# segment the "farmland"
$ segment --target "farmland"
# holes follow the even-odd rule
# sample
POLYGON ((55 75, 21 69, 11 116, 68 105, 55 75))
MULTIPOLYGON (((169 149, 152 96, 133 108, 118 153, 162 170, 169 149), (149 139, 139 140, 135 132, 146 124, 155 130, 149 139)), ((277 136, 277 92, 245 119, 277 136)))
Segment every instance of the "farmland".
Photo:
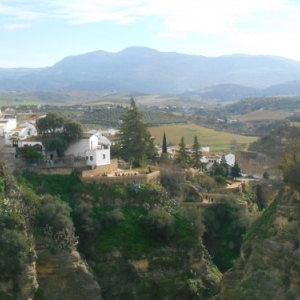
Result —
MULTIPOLYGON (((80 123, 85 124, 89 124, 100 125, 110 127, 117 127, 121 118, 125 111, 125 109, 121 108, 114 108, 110 109, 105 109, 89 112, 85 112, 76 118, 80 123)), ((180 116, 177 116, 173 114, 159 111, 152 111, 142 111, 144 122, 149 126, 157 126, 163 124, 177 124, 186 123, 186 119, 180 116)))
POLYGON ((202 146, 210 146, 210 151, 226 151, 230 149, 235 145, 238 145, 244 147, 257 140, 257 137, 242 136, 225 132, 217 131, 193 124, 181 124, 179 125, 165 125, 154 127, 149 128, 150 132, 155 138, 157 143, 162 143, 163 135, 164 131, 166 133, 167 141, 176 144, 180 143, 180 138, 184 136, 186 144, 192 144, 196 134, 201 145, 202 146))
POLYGON ((270 109, 266 110, 260 110, 247 113, 247 114, 236 116, 237 119, 242 122, 249 122, 265 120, 277 120, 284 119, 292 115, 293 114, 291 111, 285 110, 277 110, 270 109))

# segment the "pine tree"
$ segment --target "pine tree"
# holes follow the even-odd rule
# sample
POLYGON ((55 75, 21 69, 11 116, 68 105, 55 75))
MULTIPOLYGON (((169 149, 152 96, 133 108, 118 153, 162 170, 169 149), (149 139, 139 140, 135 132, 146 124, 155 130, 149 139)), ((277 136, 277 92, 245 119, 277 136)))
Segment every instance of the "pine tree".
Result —
POLYGON ((186 146, 184 140, 184 138, 183 135, 180 141, 179 146, 180 147, 178 153, 176 160, 177 163, 189 164, 190 162, 190 158, 186 151, 186 146))
POLYGON ((234 165, 231 169, 230 175, 234 178, 242 176, 241 175, 241 170, 237 162, 236 161, 234 165))
POLYGON ((224 165, 223 166, 227 164, 227 162, 224 154, 223 153, 220 163, 220 165, 224 165))
POLYGON ((200 160, 202 156, 200 142, 199 144, 198 139, 196 135, 194 138, 193 149, 192 160, 195 168, 199 168, 201 166, 201 162, 200 160))
POLYGON ((145 161, 148 156, 155 156, 155 147, 149 131, 147 125, 143 121, 141 112, 139 111, 133 98, 131 98, 130 103, 130 107, 126 109, 125 113, 122 117, 122 123, 120 129, 120 148, 119 153, 122 158, 133 163, 138 166, 142 165, 145 161))
POLYGON ((167 144, 165 131, 163 137, 162 149, 162 153, 167 153, 167 144))
POLYGON ((224 154, 223 154, 220 162, 220 166, 222 166, 226 171, 224 176, 227 177, 229 174, 229 168, 224 154))

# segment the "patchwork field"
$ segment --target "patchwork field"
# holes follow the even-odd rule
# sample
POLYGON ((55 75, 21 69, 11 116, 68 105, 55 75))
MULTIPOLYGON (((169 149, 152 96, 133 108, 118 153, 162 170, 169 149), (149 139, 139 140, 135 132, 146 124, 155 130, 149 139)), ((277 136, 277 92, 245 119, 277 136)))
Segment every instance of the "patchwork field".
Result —
POLYGON ((239 115, 235 117, 237 119, 242 122, 251 122, 256 121, 271 120, 275 120, 286 119, 284 118, 291 116, 293 113, 291 111, 285 110, 275 110, 271 109, 269 110, 260 110, 248 113, 243 115, 239 115))
POLYGON ((30 91, 26 92, 0 92, 0 106, 23 105, 37 105, 41 104, 43 105, 47 104, 52 105, 68 105, 81 104, 89 106, 110 105, 115 105, 119 104, 125 106, 129 105, 131 96, 133 97, 138 105, 155 106, 177 106, 196 107, 204 104, 205 101, 191 97, 184 97, 180 95, 163 95, 153 94, 131 93, 120 93, 100 92, 78 91, 30 91))
POLYGON ((155 138, 157 143, 162 143, 163 135, 164 131, 166 134, 167 141, 175 144, 179 144, 181 137, 184 136, 185 142, 187 145, 193 143, 194 137, 196 135, 201 146, 209 146, 211 151, 227 151, 233 147, 237 146, 246 147, 251 143, 257 140, 257 137, 242 136, 225 132, 220 132, 193 124, 182 124, 178 125, 167 125, 155 127, 150 127, 149 129, 151 133, 155 138))

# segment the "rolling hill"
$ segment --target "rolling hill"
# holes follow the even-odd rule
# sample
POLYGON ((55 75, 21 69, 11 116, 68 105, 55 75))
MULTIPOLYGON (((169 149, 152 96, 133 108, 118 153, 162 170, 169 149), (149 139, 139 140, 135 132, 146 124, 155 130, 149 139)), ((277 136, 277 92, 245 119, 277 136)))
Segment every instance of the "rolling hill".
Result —
MULTIPOLYGON (((86 90, 93 91, 135 92, 152 93, 182 93, 214 86, 214 92, 221 95, 225 93, 230 97, 240 98, 245 94, 254 96, 257 90, 249 87, 262 88, 288 81, 300 81, 300 62, 280 57, 261 55, 232 55, 216 57, 208 57, 196 55, 189 55, 172 52, 160 52, 153 49, 142 47, 132 47, 116 53, 98 51, 64 58, 51 67, 40 69, 0 69, 0 91, 86 90), (235 85, 243 85, 243 88, 235 85)), ((206 89, 199 94, 210 99, 216 99, 221 96, 214 95, 210 89, 206 89)))

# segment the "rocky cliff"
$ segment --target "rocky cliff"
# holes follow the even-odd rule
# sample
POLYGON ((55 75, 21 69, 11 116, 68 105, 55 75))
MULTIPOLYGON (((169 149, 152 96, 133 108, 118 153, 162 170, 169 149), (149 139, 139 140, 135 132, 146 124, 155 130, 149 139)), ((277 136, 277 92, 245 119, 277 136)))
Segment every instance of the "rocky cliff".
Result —
POLYGON ((300 197, 298 192, 287 188, 278 195, 278 196, 257 221, 252 226, 245 237, 241 252, 241 256, 236 263, 234 268, 224 275, 222 281, 222 291, 219 299, 226 300, 254 299, 259 300, 271 299, 276 300, 287 300, 300 299, 300 197))
POLYGON ((127 259, 123 256, 121 251, 116 250, 109 254, 102 256, 97 262, 95 270, 95 275, 102 288, 103 299, 130 299, 145 300, 159 299, 163 300, 172 299, 207 299, 216 294, 220 291, 220 282, 222 275, 212 262, 210 256, 200 241, 199 246, 189 249, 177 249, 173 247, 162 247, 155 250, 139 259, 127 259))
POLYGON ((51 253, 48 248, 41 244, 40 243, 37 247, 38 260, 37 258, 37 279, 39 286, 38 290, 35 295, 34 299, 41 300, 51 300, 74 299, 83 300, 81 299, 90 300, 102 300, 100 287, 93 277, 91 273, 89 272, 87 264, 83 261, 77 251, 60 251, 56 253, 51 253))

